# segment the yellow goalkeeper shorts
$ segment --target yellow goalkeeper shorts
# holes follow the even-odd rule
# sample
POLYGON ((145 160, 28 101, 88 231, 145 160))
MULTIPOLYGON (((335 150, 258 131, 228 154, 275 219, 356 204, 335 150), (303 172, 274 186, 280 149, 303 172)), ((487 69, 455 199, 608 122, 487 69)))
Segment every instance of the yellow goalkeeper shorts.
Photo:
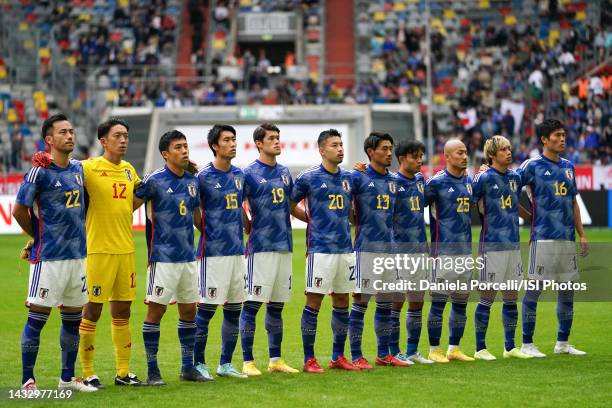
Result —
POLYGON ((95 303, 104 303, 108 301, 134 301, 136 292, 135 287, 136 280, 135 263, 135 258, 134 253, 114 255, 114 254, 97 253, 88 255, 86 265, 86 274, 88 294, 88 301, 95 303))

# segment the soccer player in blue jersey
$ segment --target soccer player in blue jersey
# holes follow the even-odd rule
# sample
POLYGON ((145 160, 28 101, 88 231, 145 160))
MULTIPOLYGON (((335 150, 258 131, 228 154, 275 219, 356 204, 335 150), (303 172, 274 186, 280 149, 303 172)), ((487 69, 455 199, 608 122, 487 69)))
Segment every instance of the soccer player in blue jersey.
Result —
POLYGON ((148 368, 147 384, 156 386, 165 385, 158 366, 157 359, 160 335, 160 322, 172 297, 177 301, 179 314, 178 333, 182 357, 181 379, 189 381, 206 381, 210 379, 195 369, 193 355, 196 328, 195 317, 198 298, 198 272, 195 256, 193 226, 201 224, 200 201, 197 178, 186 170, 190 164, 188 146, 185 135, 175 129, 162 135, 159 142, 159 150, 166 163, 164 167, 157 170, 145 177, 135 192, 134 204, 135 208, 146 202, 146 232, 148 251, 148 269, 146 298, 147 312, 142 328, 148 368))
MULTIPOLYGON (((446 169, 439 172, 427 181, 425 188, 425 204, 430 206, 431 256, 436 258, 432 272, 432 284, 454 285, 469 284, 474 261, 471 255, 471 223, 470 212, 472 200, 472 179, 464 174, 467 167, 467 149, 460 140, 452 139, 444 145, 444 154, 447 162, 446 169)), ((469 293, 458 287, 454 290, 432 290, 432 302, 427 322, 430 345, 429 360, 440 363, 446 363, 450 360, 473 361, 474 359, 464 354, 459 347, 459 343, 464 333, 466 321, 466 309, 469 293), (445 357, 440 347, 440 341, 444 308, 450 294, 452 306, 449 318, 449 347, 445 357)))
MULTIPOLYGON (((299 373, 281 358, 281 346, 283 335, 283 326, 282 313, 284 305, 290 298, 292 283, 292 234, 290 216, 292 209, 289 200, 293 184, 292 176, 288 168, 277 163, 276 157, 281 154, 280 129, 272 123, 263 123, 254 130, 253 139, 259 152, 259 158, 244 169, 245 178, 244 185, 245 196, 251 220, 250 231, 246 252, 247 258, 247 300, 243 306, 240 321, 240 331, 244 362, 242 372, 249 376, 258 376, 262 374, 256 366, 253 355, 253 346, 256 324, 256 317, 262 303, 266 303, 265 327, 268 335, 269 362, 268 372, 299 373)), ((301 211, 300 218, 305 219, 303 212, 293 205, 293 212, 301 211)))
POLYGON ((27 172, 18 192, 12 215, 24 231, 34 239, 29 252, 30 269, 29 290, 26 304, 29 309, 28 318, 21 336, 22 366, 22 389, 37 390, 34 370, 40 343, 40 335, 53 307, 59 306, 62 322, 60 334, 62 369, 58 388, 86 392, 96 392, 97 388, 85 384, 74 375, 79 343, 79 327, 82 317, 82 307, 87 301, 85 265, 86 251, 84 186, 84 175, 81 163, 68 157, 75 147, 75 135, 73 127, 65 115, 59 114, 50 117, 43 123, 41 136, 50 149, 53 162, 46 167, 34 167, 27 172))
MULTIPOLYGON (((520 176, 508 168, 512 161, 511 142, 503 136, 494 136, 486 141, 484 148, 484 155, 490 168, 475 176, 473 186, 473 201, 477 204, 482 224, 480 239, 479 256, 484 257, 484 264, 480 271, 479 281, 489 284, 502 284, 509 285, 522 279, 522 263, 519 245, 519 213, 524 217, 528 216, 519 204, 519 197, 522 186, 520 176)), ((502 313, 505 341, 504 358, 517 358, 524 359, 532 357, 515 348, 515 330, 518 318, 517 300, 518 290, 502 290, 503 302, 502 313)), ((497 358, 486 349, 486 337, 491 307, 495 299, 497 291, 491 288, 480 292, 480 300, 475 311, 475 326, 476 348, 475 359, 490 361, 497 358)))
POLYGON ((199 227, 201 233, 198 245, 200 296, 196 318, 197 325, 194 358, 196 369, 206 377, 210 377, 209 370, 205 363, 205 351, 210 321, 214 315, 218 305, 223 305, 222 346, 220 361, 217 371, 217 375, 238 378, 248 377, 236 370, 231 363, 239 334, 239 320, 242 303, 245 297, 245 276, 242 208, 245 176, 241 169, 231 165, 231 161, 236 155, 236 130, 230 125, 214 125, 207 134, 208 143, 214 155, 214 160, 197 173, 201 199, 202 221, 199 227))
POLYGON ((348 306, 350 293, 354 290, 354 257, 351 239, 349 220, 352 194, 351 173, 339 167, 344 157, 344 153, 341 135, 335 128, 321 132, 318 138, 319 151, 322 157, 322 164, 305 170, 297 176, 291 196, 292 206, 304 199, 308 224, 306 233, 307 241, 306 290, 306 304, 303 311, 301 322, 302 337, 304 350, 304 372, 320 373, 324 371, 319 365, 315 356, 314 347, 317 328, 317 317, 325 294, 331 294, 333 309, 332 313, 333 351, 329 367, 348 370, 360 370, 346 359, 344 352, 349 320, 348 306))
MULTIPOLYGON (((554 280, 558 282, 571 282, 579 279, 579 274, 576 257, 575 234, 578 233, 580 240, 580 254, 585 257, 588 252, 588 245, 576 198, 578 193, 575 181, 575 169, 571 162, 559 156, 565 151, 566 129, 560 121, 549 118, 536 127, 536 133, 543 145, 543 154, 536 158, 525 161, 517 171, 526 187, 531 204, 531 228, 528 276, 529 280, 554 280)), ((558 324, 558 333, 554 353, 563 354, 582 355, 587 354, 568 343, 573 317, 573 290, 560 290, 558 294, 557 312, 558 324)), ((545 357, 533 343, 536 319, 536 309, 541 290, 527 290, 523 299, 522 309, 523 341, 521 351, 535 357, 545 357)))
POLYGON ((355 214, 356 233, 355 240, 355 252, 356 256, 355 275, 356 282, 349 322, 349 338, 353 364, 360 369, 371 369, 372 367, 362 353, 362 337, 365 313, 371 296, 376 295, 376 308, 374 316, 374 324, 378 345, 376 365, 399 366, 409 366, 412 362, 399 360, 389 352, 389 339, 391 332, 391 304, 390 291, 383 286, 397 281, 397 271, 395 267, 389 268, 383 267, 379 270, 374 266, 381 261, 393 257, 393 215, 397 193, 395 175, 388 171, 393 156, 393 138, 387 133, 371 132, 364 142, 364 150, 371 162, 364 172, 353 171, 353 203, 355 214))
POLYGON ((424 218, 424 195, 425 179, 420 172, 425 151, 425 147, 421 142, 415 141, 399 142, 395 149, 395 154, 399 163, 399 170, 396 174, 396 182, 397 196, 395 202, 393 230, 395 248, 398 254, 407 254, 416 261, 407 268, 398 270, 399 280, 412 282, 416 289, 407 292, 408 306, 406 321, 407 337, 407 353, 401 353, 399 345, 400 331, 400 316, 404 301, 395 301, 391 313, 391 334, 389 342, 390 351, 399 361, 409 361, 422 364, 430 364, 434 363, 420 354, 418 348, 422 325, 422 312, 425 291, 419 290, 420 280, 429 280, 428 267, 426 261, 428 249, 424 218))

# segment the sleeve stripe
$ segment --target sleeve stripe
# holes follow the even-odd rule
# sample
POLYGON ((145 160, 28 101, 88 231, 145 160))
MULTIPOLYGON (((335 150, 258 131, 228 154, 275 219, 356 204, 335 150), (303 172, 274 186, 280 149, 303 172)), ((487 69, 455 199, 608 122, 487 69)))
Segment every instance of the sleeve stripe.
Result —
POLYGON ((150 177, 163 171, 166 168, 160 168, 147 175, 145 177, 142 182, 147 182, 150 177))
POLYGON ((27 181, 31 183, 35 183, 39 172, 40 172, 41 167, 36 167, 31 169, 26 179, 27 181))

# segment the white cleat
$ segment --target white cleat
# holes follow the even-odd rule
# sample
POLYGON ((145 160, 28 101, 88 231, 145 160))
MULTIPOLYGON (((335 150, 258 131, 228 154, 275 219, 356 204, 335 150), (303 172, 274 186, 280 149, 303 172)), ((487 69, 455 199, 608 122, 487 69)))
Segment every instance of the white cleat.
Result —
POLYGON ((571 345, 566 342, 560 342, 558 341, 555 346, 554 349, 554 353, 557 354, 566 354, 582 356, 588 354, 585 352, 577 349, 572 345, 571 345))
POLYGON ((72 377, 71 381, 64 382, 61 378, 58 385, 58 389, 65 390, 69 390, 81 392, 95 392, 99 390, 96 387, 89 385, 84 384, 80 378, 72 377))
POLYGON ((21 388, 22 390, 31 391, 35 391, 38 389, 35 381, 33 378, 29 378, 22 386, 21 388))
POLYGON ((496 357, 490 353, 487 349, 481 349, 474 354, 474 358, 477 360, 490 361, 496 360, 496 357))
POLYGON ((520 350, 523 353, 531 356, 537 358, 542 358, 546 357, 546 355, 538 350, 538 348, 532 343, 527 343, 523 344, 520 350))
POLYGON ((407 359, 415 363, 422 364, 434 364, 434 361, 428 359, 423 356, 418 352, 408 356, 407 359))

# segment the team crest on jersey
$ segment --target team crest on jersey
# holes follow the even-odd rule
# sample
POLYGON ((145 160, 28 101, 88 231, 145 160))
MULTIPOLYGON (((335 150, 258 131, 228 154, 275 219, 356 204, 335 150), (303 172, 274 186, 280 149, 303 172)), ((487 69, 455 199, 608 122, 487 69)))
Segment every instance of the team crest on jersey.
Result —
POLYGON ((92 295, 97 297, 101 295, 101 286, 93 286, 92 289, 92 295))
POLYGON ((46 299, 48 297, 49 289, 45 288, 40 288, 39 293, 39 298, 42 299, 46 299))
POLYGON ((217 288, 211 287, 209 287, 207 291, 208 297, 208 298, 212 299, 216 298, 217 294, 217 288))
POLYGON ((125 169, 125 174, 126 172, 127 177, 130 182, 134 180, 132 178, 131 171, 129 169, 125 169))
POLYGON ((420 181, 416 183, 417 189, 422 195, 424 192, 424 186, 422 182, 420 181))
POLYGON ((509 186, 512 192, 516 192, 517 190, 517 184, 515 180, 510 180, 509 182, 509 186))
POLYGON ((260 286, 254 286, 253 289, 253 294, 257 296, 261 295, 262 289, 262 287, 260 286))
POLYGON ((566 177, 570 180, 573 180, 574 176, 573 171, 570 169, 566 169, 565 172, 566 177))
POLYGON ((368 288, 370 284, 370 279, 362 279, 362 288, 368 288))
POLYGON ((164 288, 159 286, 155 286, 155 295, 158 297, 162 296, 164 289, 164 288))
POLYGON ((468 192, 470 195, 473 194, 472 189, 472 185, 470 184, 466 184, 466 188, 468 192))
POLYGON ((83 186, 83 179, 81 175, 82 174, 75 174, 75 178, 78 185, 83 186))
POLYGON ((396 192, 396 186, 395 182, 389 182, 389 189, 392 194, 395 194, 396 192))
POLYGON ((188 186, 188 192, 191 197, 195 198, 197 194, 197 192, 195 184, 191 183, 188 186))
POLYGON ((318 277, 314 279, 314 286, 317 287, 321 287, 323 278, 320 278, 318 277))
POLYGON ((489 281, 493 281, 495 278, 495 273, 488 273, 488 279, 489 281))
POLYGON ((242 188, 242 181, 240 177, 236 177, 235 180, 235 185, 238 190, 241 190, 242 188))
POLYGON ((289 176, 285 174, 281 175, 281 178, 283 182, 286 186, 289 186, 289 176))
POLYGON ((349 191, 350 193, 350 185, 348 180, 342 180, 342 186, 344 191, 348 193, 349 191))

